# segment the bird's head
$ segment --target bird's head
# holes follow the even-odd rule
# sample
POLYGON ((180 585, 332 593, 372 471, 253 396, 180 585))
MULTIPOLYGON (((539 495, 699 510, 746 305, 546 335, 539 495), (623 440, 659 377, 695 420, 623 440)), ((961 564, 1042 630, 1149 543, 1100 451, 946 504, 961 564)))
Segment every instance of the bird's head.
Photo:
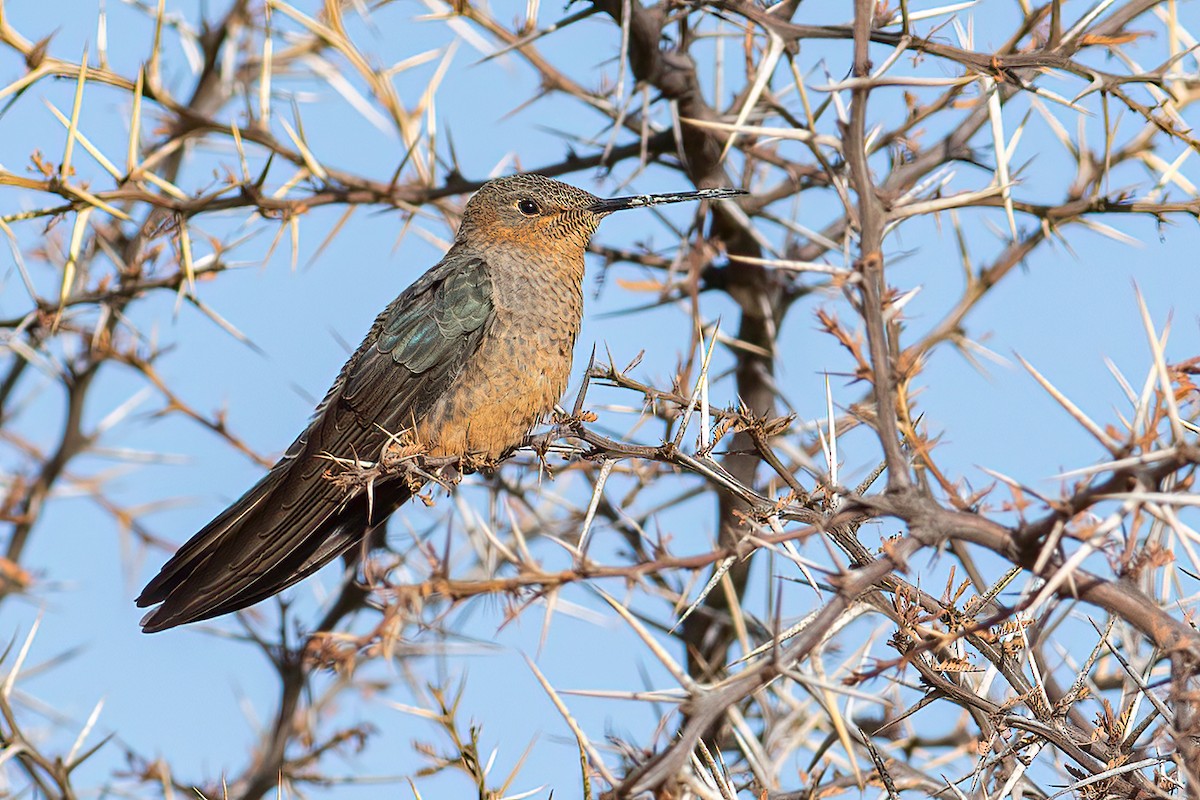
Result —
POLYGON ((464 212, 457 238, 484 237, 487 241, 510 245, 573 246, 583 248, 602 218, 589 209, 600 200, 584 190, 535 174, 522 174, 488 181, 469 199, 464 212))
POLYGON ((487 241, 510 245, 576 247, 581 253, 603 217, 620 210, 695 199, 716 199, 745 193, 741 190, 715 189, 667 194, 601 199, 579 188, 535 174, 521 174, 490 181, 483 185, 467 203, 457 238, 461 241, 481 237, 487 241))

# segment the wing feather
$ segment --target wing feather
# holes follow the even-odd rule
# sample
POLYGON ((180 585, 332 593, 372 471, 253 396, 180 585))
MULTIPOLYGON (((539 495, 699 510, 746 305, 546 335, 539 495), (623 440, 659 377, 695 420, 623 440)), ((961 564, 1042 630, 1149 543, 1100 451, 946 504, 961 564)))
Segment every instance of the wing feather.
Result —
POLYGON ((389 435, 412 425, 449 389, 478 348, 494 317, 491 276, 484 260, 451 250, 442 261, 406 290, 379 315, 366 339, 346 364, 307 427, 267 475, 180 548, 136 600, 141 607, 162 603, 143 619, 143 630, 154 631, 244 608, 295 583, 357 543, 410 495, 400 481, 377 487, 373 514, 363 491, 347 492, 325 477, 330 457, 377 460, 389 435))

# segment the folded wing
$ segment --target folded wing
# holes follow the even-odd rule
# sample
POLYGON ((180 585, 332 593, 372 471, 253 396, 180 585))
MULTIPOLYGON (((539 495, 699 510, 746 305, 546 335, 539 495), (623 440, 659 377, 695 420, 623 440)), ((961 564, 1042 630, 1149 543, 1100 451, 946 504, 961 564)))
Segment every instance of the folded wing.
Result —
POLYGON ((309 424, 278 463, 249 491, 184 544, 136 599, 140 608, 161 603, 142 620, 143 631, 153 632, 245 608, 275 594, 312 573, 360 541, 411 494, 402 479, 377 483, 369 500, 365 491, 340 488, 326 476, 334 458, 377 460, 389 435, 410 428, 455 381, 479 347, 494 316, 491 278, 485 262, 455 249, 386 308, 337 378, 309 424))

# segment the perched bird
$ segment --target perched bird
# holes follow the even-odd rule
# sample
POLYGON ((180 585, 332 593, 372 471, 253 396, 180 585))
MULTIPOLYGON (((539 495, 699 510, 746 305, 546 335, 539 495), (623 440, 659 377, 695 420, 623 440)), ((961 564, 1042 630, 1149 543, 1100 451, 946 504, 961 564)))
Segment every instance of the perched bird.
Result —
POLYGON ((377 460, 392 437, 403 432, 429 455, 495 460, 520 443, 539 417, 550 412, 567 387, 574 343, 581 324, 585 248, 601 220, 614 211, 696 199, 718 199, 744 193, 739 190, 718 189, 602 200, 582 190, 538 175, 526 174, 489 181, 468 201, 454 242, 445 257, 388 305, 342 370, 308 425, 277 464, 254 486, 183 545, 136 599, 139 608, 159 604, 141 620, 144 632, 154 632, 246 608, 298 582, 361 541, 412 493, 404 477, 380 480, 369 492, 330 480, 331 459, 377 460))

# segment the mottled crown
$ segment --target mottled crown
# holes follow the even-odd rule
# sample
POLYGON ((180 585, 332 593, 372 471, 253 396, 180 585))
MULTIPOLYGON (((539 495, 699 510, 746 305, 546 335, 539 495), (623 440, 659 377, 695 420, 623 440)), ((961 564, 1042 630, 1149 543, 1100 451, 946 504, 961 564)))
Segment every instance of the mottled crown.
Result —
POLYGON ((470 215, 472 211, 486 205, 507 205, 525 198, 543 203, 548 210, 583 210, 598 202, 599 198, 577 187, 536 174, 528 173, 494 179, 484 184, 468 202, 465 214, 470 215))

